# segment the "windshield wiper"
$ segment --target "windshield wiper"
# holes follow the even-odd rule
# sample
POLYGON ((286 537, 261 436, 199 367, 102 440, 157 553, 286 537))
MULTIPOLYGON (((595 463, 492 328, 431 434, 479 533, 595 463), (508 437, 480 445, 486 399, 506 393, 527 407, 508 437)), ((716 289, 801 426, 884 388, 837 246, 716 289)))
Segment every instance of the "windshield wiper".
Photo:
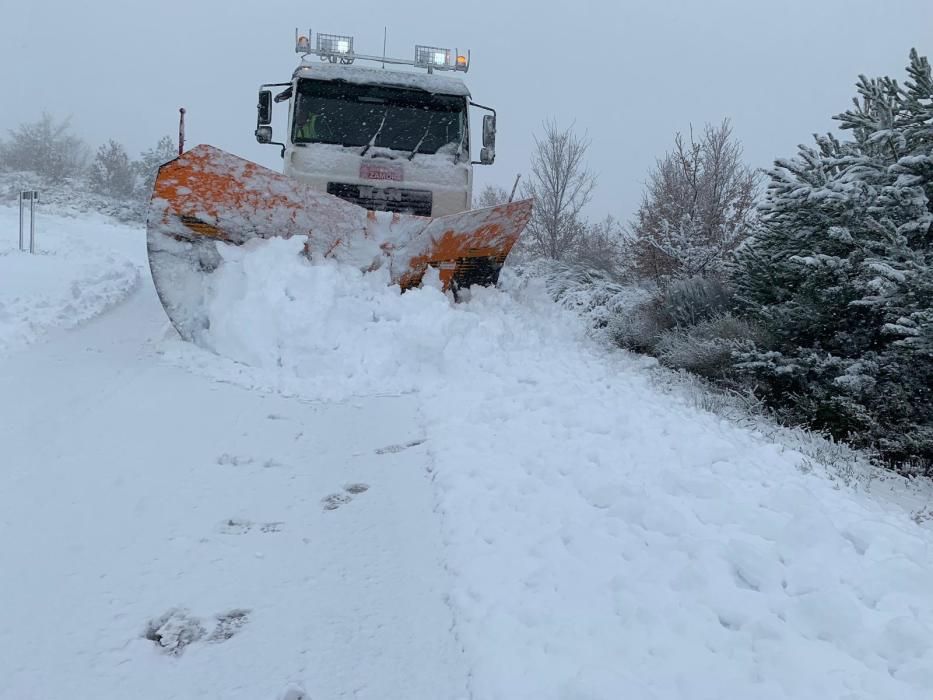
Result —
POLYGON ((409 161, 413 160, 415 154, 417 153, 423 142, 427 136, 432 125, 433 115, 431 115, 425 130, 420 139, 414 148, 409 155, 408 158, 409 161))
POLYGON ((370 148, 374 145, 378 137, 381 132, 386 120, 388 112, 388 108, 385 109, 384 115, 380 124, 377 130, 369 142, 365 145, 360 153, 361 156, 365 155, 370 148))

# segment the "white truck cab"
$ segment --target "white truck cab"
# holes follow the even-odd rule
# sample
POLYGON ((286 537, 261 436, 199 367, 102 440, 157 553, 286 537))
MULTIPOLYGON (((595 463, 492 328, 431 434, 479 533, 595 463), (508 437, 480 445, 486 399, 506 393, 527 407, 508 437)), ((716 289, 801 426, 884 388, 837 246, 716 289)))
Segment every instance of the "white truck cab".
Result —
POLYGON ((260 86, 256 135, 258 142, 279 145, 284 161, 284 173, 318 189, 371 210, 389 211, 434 217, 470 210, 472 202, 473 164, 492 164, 495 156, 495 110, 471 102, 469 90, 461 78, 441 73, 467 72, 470 56, 433 47, 417 46, 412 60, 354 54, 352 37, 317 33, 316 48, 311 49, 309 38, 296 34, 296 51, 304 55, 290 82, 260 86), (487 110, 483 125, 483 145, 479 162, 470 159, 469 107, 487 110), (284 142, 273 141, 271 122, 273 91, 269 88, 285 88, 273 97, 275 102, 289 102, 288 131, 284 142), (420 72, 353 65, 359 60, 424 69, 420 72))

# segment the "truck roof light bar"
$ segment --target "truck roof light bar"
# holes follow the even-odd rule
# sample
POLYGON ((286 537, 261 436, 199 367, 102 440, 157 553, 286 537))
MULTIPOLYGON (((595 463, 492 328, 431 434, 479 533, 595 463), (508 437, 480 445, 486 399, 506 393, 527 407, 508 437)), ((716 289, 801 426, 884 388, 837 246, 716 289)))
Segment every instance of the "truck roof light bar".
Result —
POLYGON ((353 52, 353 37, 346 35, 325 34, 318 32, 316 39, 316 51, 318 55, 339 58, 350 57, 352 61, 353 52))
POLYGON ((419 45, 415 45, 415 64, 424 67, 448 67, 451 63, 451 53, 449 49, 419 45))
POLYGON ((405 59, 356 54, 353 47, 353 36, 317 33, 315 47, 311 48, 310 38, 312 34, 310 28, 307 35, 300 35, 296 27, 296 52, 305 56, 312 55, 317 56, 323 61, 348 65, 357 60, 370 61, 396 65, 408 65, 425 69, 432 74, 434 70, 468 72, 470 62, 470 51, 462 54, 456 48, 453 52, 449 49, 420 45, 416 45, 414 59, 405 59))

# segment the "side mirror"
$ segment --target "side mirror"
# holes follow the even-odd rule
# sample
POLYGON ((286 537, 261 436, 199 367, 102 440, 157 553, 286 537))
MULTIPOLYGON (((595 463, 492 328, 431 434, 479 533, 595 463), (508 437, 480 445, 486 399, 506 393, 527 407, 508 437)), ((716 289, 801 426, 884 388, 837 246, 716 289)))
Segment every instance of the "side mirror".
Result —
POLYGON ((480 164, 487 165, 493 164, 495 157, 495 152, 494 148, 487 147, 483 147, 480 152, 480 164))
POLYGON ((496 119, 495 115, 485 115, 483 119, 482 138, 483 146, 489 148, 494 152, 495 148, 496 126, 496 119))
POLYGON ((268 90, 261 90, 259 93, 259 101, 257 107, 258 111, 257 126, 268 125, 272 123, 272 93, 268 90))
POLYGON ((257 141, 261 144, 268 144, 272 143, 272 136, 273 134, 271 126, 257 126, 255 133, 257 141))

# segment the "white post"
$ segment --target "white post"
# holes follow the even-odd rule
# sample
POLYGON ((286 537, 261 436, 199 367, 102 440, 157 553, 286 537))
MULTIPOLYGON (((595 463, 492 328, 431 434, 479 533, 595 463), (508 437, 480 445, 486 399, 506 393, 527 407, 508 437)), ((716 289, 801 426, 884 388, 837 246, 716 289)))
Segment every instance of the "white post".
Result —
POLYGON ((35 254, 36 250, 35 241, 35 207, 38 196, 38 191, 32 191, 30 201, 30 254, 35 254))
POLYGON ((19 251, 25 251, 24 220, 25 200, 29 200, 29 214, 30 222, 29 231, 30 235, 29 246, 29 252, 35 255, 36 249, 35 214, 36 204, 39 198, 39 191, 21 191, 19 197, 19 251))
POLYGON ((19 251, 25 251, 24 240, 24 198, 25 192, 20 191, 19 200, 19 251))

